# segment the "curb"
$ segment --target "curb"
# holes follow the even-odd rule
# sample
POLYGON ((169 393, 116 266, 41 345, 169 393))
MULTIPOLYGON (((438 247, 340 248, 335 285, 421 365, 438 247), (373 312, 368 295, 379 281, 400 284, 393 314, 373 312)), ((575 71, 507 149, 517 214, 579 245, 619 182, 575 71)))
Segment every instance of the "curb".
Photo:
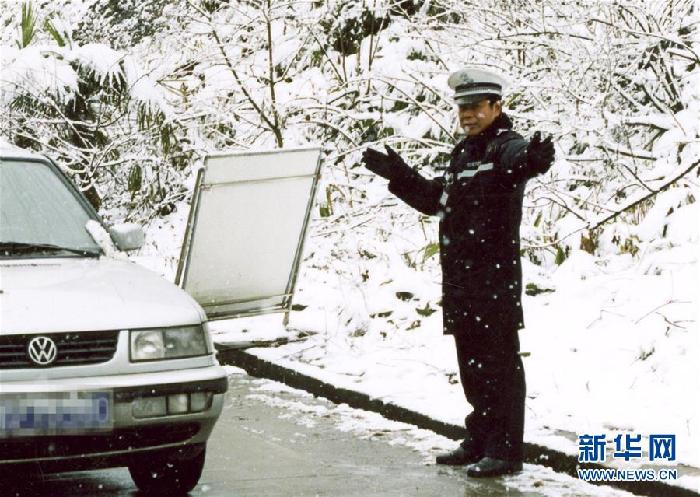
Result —
MULTIPOLYGON (((218 352, 217 356, 220 364, 237 366, 252 376, 270 379, 281 382, 291 387, 304 390, 314 395, 323 397, 335 403, 345 403, 351 407, 378 413, 388 419, 414 425, 454 440, 462 440, 466 434, 464 427, 436 420, 425 415, 400 406, 377 399, 363 393, 339 387, 260 358, 241 349, 217 345, 218 352)), ((524 442, 524 456, 525 462, 549 467, 558 472, 577 478, 577 469, 606 469, 604 465, 592 464, 580 464, 576 457, 536 444, 524 442)), ((640 496, 659 497, 700 497, 700 494, 689 489, 671 485, 658 481, 632 481, 624 482, 613 481, 609 482, 589 482, 598 485, 604 485, 627 491, 640 496)))

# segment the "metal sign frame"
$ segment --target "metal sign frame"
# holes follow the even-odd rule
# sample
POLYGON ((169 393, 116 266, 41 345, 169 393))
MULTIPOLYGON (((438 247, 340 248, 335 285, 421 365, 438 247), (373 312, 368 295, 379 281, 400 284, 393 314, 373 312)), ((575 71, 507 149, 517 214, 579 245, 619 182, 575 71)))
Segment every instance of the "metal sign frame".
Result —
POLYGON ((191 206, 179 259, 175 282, 179 286, 185 290, 192 254, 192 244, 195 236, 200 215, 201 199, 204 192, 209 190, 213 187, 247 183, 279 182, 289 179, 312 178, 311 186, 304 214, 302 226, 293 256, 291 269, 284 293, 276 295, 251 296, 244 299, 234 299, 226 301, 218 301, 212 305, 241 304, 274 298, 281 298, 281 302, 271 306, 247 309, 243 311, 231 311, 217 312, 207 311, 208 305, 200 303, 211 320, 260 315, 276 312, 285 312, 284 325, 288 324, 289 316, 303 250, 308 233, 308 226, 320 176, 321 158, 321 147, 315 146, 273 150, 222 152, 208 154, 205 160, 205 166, 198 170, 191 206), (239 181, 223 182, 210 185, 206 184, 207 166, 210 158, 218 158, 248 156, 270 155, 284 152, 315 151, 319 151, 312 174, 308 174, 273 178, 245 179, 239 181))

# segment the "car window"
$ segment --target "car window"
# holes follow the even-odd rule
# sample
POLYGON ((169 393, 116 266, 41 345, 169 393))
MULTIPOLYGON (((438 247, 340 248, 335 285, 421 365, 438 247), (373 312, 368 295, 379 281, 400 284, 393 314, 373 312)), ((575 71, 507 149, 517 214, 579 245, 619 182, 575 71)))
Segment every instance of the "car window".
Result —
POLYGON ((78 254, 82 251, 93 254, 99 253, 100 249, 85 228, 86 223, 91 217, 87 209, 83 206, 56 171, 46 163, 15 160, 0 160, 0 257, 9 257, 38 254, 64 256, 68 253, 78 254))

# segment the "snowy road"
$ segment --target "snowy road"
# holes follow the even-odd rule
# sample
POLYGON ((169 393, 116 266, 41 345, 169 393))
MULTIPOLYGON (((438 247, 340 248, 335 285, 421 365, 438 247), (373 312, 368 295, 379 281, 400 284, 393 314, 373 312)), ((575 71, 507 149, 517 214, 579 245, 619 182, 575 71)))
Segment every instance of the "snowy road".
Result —
MULTIPOLYGON (((432 463, 435 453, 454 446, 454 442, 412 426, 388 421, 375 414, 336 405, 271 381, 252 378, 234 371, 224 412, 210 440, 207 463, 200 483, 191 495, 213 497, 331 496, 384 497, 402 496, 439 497, 541 496, 630 495, 598 487, 592 487, 537 466, 528 465, 521 475, 499 480, 478 481, 467 478, 463 468, 436 467, 432 463)), ((138 496, 125 468, 45 476, 44 481, 23 482, 10 488, 7 482, 1 482, 3 496, 32 496, 71 497, 86 496, 138 496)))

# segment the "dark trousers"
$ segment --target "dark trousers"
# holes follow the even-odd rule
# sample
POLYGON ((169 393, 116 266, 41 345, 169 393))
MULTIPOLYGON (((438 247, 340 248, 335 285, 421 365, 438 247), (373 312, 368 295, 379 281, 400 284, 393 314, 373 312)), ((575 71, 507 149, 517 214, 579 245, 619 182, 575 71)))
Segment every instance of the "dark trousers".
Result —
POLYGON ((465 336, 455 335, 457 354, 461 381, 466 398, 474 410, 465 419, 467 434, 463 445, 481 452, 485 456, 512 461, 523 461, 523 438, 525 394, 525 378, 522 360, 518 354, 519 348, 519 340, 517 330, 501 335, 497 333, 484 337, 465 336))

